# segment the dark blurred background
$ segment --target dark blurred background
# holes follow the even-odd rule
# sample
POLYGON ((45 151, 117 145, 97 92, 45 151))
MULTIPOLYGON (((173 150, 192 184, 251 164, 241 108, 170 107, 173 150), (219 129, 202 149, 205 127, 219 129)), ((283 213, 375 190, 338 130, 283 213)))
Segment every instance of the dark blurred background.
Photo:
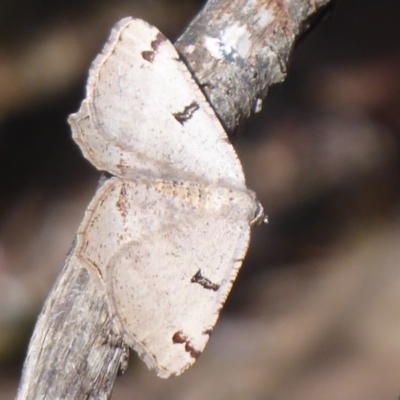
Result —
MULTIPOLYGON (((235 144, 243 163, 249 186, 256 191, 270 218, 269 225, 255 229, 249 254, 204 354, 192 368, 177 379, 159 380, 133 355, 126 376, 117 379, 112 399, 228 399, 365 400, 398 399, 400 390, 400 3, 392 0, 339 0, 331 18, 318 26, 300 42, 294 54, 286 82, 271 89, 262 112, 248 124, 235 144)), ((14 399, 28 341, 40 308, 59 271, 100 175, 84 160, 72 140, 66 117, 77 110, 83 96, 88 64, 99 51, 113 23, 127 14, 149 21, 174 40, 204 3, 200 1, 176 0, 2 1, 0 8, 0 400, 14 399)))

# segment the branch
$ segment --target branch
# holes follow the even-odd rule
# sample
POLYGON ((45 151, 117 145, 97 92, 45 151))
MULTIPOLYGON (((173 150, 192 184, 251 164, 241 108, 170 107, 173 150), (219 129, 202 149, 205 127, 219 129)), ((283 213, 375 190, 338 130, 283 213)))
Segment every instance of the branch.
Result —
MULTIPOLYGON (((308 26, 311 19, 329 0, 283 0, 257 1, 237 0, 233 1, 211 0, 178 41, 177 46, 229 132, 235 132, 239 124, 260 108, 261 101, 266 95, 269 86, 284 79, 287 62, 296 39, 308 26)), ((125 361, 126 349, 121 340, 114 332, 105 295, 91 279, 85 268, 77 264, 74 257, 68 257, 64 267, 43 308, 30 343, 18 395, 18 400, 45 398, 94 399, 109 398, 118 371, 125 361)))
POLYGON ((245 0, 210 0, 178 40, 176 46, 202 88, 223 124, 229 136, 234 136, 238 127, 254 113, 261 109, 262 101, 266 96, 269 86, 285 80, 288 62, 295 43, 300 36, 309 29, 311 23, 323 12, 331 0, 258 0, 250 2, 245 0))
POLYGON ((59 399, 63 398, 74 399, 90 399, 109 398, 120 363, 126 351, 120 341, 114 340, 113 325, 109 315, 109 310, 104 294, 99 292, 86 269, 74 262, 75 258, 67 257, 64 268, 47 299, 37 323, 32 337, 23 371, 22 379, 17 399, 59 399))

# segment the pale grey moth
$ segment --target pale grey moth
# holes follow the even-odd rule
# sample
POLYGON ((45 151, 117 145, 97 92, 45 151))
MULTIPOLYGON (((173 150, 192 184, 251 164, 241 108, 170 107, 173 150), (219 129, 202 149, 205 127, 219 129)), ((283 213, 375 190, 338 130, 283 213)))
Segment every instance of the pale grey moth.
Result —
POLYGON ((204 349, 247 250, 250 236, 250 226, 263 219, 263 211, 253 192, 246 187, 241 164, 220 123, 172 44, 156 28, 141 20, 126 18, 117 23, 103 49, 91 66, 87 86, 87 97, 83 100, 80 110, 69 118, 75 140, 88 160, 98 169, 113 175, 98 190, 88 208, 78 233, 75 255, 105 291, 116 326, 124 341, 139 353, 143 360, 162 377, 179 374, 193 364, 204 349))

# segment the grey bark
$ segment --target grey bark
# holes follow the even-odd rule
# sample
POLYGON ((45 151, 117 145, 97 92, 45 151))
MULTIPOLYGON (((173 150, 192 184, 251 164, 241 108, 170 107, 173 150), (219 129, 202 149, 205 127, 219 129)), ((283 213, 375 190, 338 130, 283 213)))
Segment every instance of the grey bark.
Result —
MULTIPOLYGON (((307 29, 311 19, 331 0, 228 0, 210 0, 177 42, 177 47, 200 84, 229 133, 234 133, 240 124, 259 108, 260 102, 266 95, 269 86, 284 79, 289 58, 296 39, 307 29), (239 41, 238 48, 229 47, 223 34, 228 28, 233 36, 244 32, 246 41, 239 41), (214 57, 204 47, 205 36, 211 38, 219 45, 221 58, 214 57)), ((73 264, 68 257, 59 277, 48 297, 36 325, 25 362, 17 399, 109 399, 117 373, 126 360, 126 348, 114 331, 105 296, 91 280, 87 271, 81 265, 73 264)))
POLYGON ((266 96, 269 86, 284 80, 287 70, 287 66, 293 47, 300 35, 305 32, 320 13, 325 10, 331 0, 234 0, 230 1, 215 0, 209 2, 193 21, 176 43, 177 48, 211 103, 230 137, 234 137, 238 127, 261 107, 262 101, 266 96), (219 43, 222 55, 219 59, 212 55, 204 44, 208 37, 218 40, 213 43, 219 43), (229 48, 229 43, 237 42, 236 48, 229 48))

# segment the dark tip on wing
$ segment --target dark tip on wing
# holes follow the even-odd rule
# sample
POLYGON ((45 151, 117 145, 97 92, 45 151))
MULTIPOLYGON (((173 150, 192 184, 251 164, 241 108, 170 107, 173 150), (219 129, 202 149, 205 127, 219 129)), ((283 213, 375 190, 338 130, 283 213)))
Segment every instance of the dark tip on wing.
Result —
POLYGON ((187 342, 185 346, 185 351, 189 353, 191 357, 197 359, 201 355, 201 351, 196 350, 190 343, 191 342, 187 342))
POLYGON ((195 349, 188 339, 186 335, 181 331, 176 331, 178 332, 175 332, 172 338, 172 340, 174 344, 185 344, 185 351, 189 353, 191 357, 196 359, 201 355, 201 351, 195 349))
POLYGON ((151 42, 151 46, 154 51, 158 51, 157 50, 161 43, 162 43, 169 40, 160 32, 157 33, 156 39, 151 42))

